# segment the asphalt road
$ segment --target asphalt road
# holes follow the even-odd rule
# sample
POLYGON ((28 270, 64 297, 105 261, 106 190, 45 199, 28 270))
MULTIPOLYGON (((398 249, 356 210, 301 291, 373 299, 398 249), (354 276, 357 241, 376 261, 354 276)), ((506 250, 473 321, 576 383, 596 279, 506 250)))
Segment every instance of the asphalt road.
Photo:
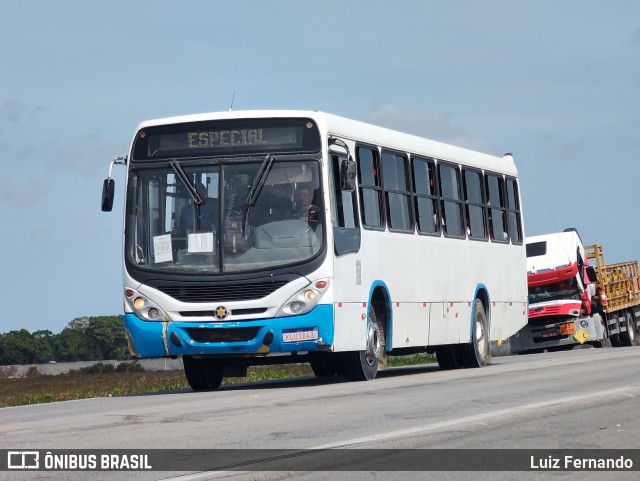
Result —
MULTIPOLYGON (((397 449, 399 453, 415 454, 412 449, 460 449, 461 462, 476 449, 521 449, 553 456, 557 449, 640 449, 640 347, 609 349, 584 349, 564 352, 494 358, 493 364, 481 369, 441 371, 437 365, 390 369, 371 382, 351 383, 338 378, 330 380, 306 379, 224 387, 218 392, 175 391, 157 394, 95 399, 0 409, 0 449, 20 450, 35 449, 228 449, 257 450, 267 448, 289 450, 330 449, 329 470, 354 468, 348 464, 355 461, 347 450, 397 449)), ((390 460, 389 470, 369 471, 367 461, 360 460, 362 471, 328 471, 316 467, 314 471, 258 472, 159 471, 147 472, 0 472, 0 479, 172 479, 184 481, 225 478, 238 479, 471 479, 478 480, 523 479, 638 480, 640 472, 528 471, 444 471, 396 473, 404 460, 390 460)), ((299 462, 300 470, 305 466, 304 456, 299 462)), ((389 453, 372 451, 378 457, 389 453)), ((434 451, 420 451, 434 457, 434 451)))

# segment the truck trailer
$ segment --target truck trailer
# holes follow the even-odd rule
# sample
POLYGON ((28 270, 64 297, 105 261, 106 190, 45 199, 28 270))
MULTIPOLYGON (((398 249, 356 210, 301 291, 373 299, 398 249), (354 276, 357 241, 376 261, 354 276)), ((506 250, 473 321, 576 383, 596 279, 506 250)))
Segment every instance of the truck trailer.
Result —
POLYGON ((508 340, 511 352, 519 354, 571 349, 576 346, 588 344, 598 348, 612 346, 629 346, 637 343, 640 318, 640 278, 637 261, 605 265, 602 245, 584 246, 576 229, 570 228, 562 232, 526 238, 529 298, 528 324, 508 340))

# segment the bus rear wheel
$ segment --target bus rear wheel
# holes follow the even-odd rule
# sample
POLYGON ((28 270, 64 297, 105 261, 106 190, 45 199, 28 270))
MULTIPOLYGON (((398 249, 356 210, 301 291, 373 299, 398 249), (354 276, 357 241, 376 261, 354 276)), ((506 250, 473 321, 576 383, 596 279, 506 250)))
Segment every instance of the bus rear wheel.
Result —
POLYGON ((458 369, 464 367, 462 345, 455 344, 457 345, 452 345, 436 348, 436 359, 441 369, 444 370, 458 369))
POLYGON ((374 309, 370 308, 367 323, 366 346, 364 351, 345 352, 344 363, 345 373, 348 379, 352 381, 357 381, 372 380, 376 377, 379 365, 384 366, 386 362, 385 341, 385 337, 384 326, 378 323, 374 309))
POLYGON ((484 307, 480 299, 476 299, 474 304, 472 333, 472 338, 470 343, 462 346, 462 358, 464 367, 471 368, 483 367, 490 363, 491 359, 490 346, 488 330, 488 323, 484 307))
POLYGON ((183 359, 184 372, 190 387, 195 391, 217 390, 220 386, 222 382, 224 371, 224 366, 221 361, 212 359, 200 359, 185 355, 183 359))

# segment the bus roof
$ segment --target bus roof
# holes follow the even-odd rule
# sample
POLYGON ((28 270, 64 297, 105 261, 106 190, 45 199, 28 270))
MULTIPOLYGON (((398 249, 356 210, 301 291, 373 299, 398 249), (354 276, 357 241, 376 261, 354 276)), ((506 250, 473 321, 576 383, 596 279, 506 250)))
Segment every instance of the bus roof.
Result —
POLYGON ((315 121, 323 134, 333 135, 359 142, 383 146, 390 149, 408 152, 415 155, 423 155, 433 157, 439 160, 461 163, 476 168, 504 173, 513 176, 518 176, 511 154, 506 154, 500 157, 444 143, 359 121, 319 111, 305 110, 238 110, 193 114, 163 118, 144 121, 139 124, 138 130, 148 127, 184 123, 214 120, 256 118, 309 118, 315 121))

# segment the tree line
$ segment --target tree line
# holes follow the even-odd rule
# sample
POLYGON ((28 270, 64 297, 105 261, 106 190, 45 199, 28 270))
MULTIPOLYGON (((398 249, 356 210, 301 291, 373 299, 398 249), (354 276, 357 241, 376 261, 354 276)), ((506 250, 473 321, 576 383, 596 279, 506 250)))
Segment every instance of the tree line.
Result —
POLYGON ((123 360, 128 359, 128 349, 121 317, 117 316, 79 317, 69 322, 59 334, 54 334, 49 330, 38 330, 32 333, 25 329, 11 331, 0 335, 0 365, 29 364, 47 363, 52 361, 61 362, 110 360, 123 360))

